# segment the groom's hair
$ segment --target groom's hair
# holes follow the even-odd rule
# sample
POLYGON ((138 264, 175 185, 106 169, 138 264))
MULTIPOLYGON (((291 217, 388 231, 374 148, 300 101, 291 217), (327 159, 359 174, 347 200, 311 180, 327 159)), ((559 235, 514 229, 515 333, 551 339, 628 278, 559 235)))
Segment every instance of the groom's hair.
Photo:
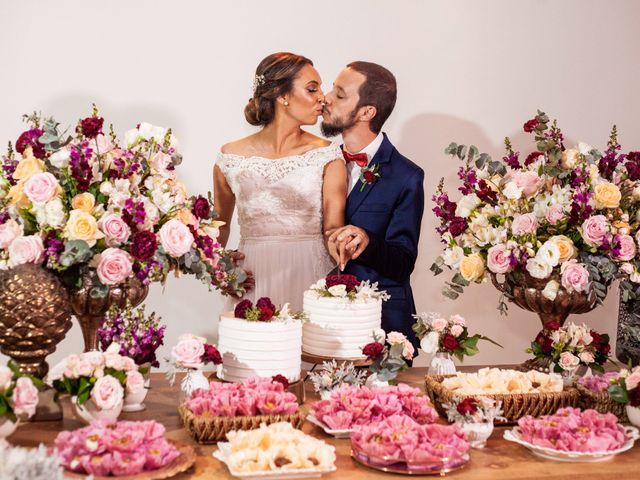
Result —
POLYGON ((372 132, 378 134, 381 130, 383 125, 393 111, 396 102, 397 94, 397 86, 395 76, 387 69, 378 64, 362 61, 354 61, 346 66, 364 75, 366 78, 359 90, 359 102, 356 108, 370 105, 376 107, 376 114, 370 123, 370 128, 372 132))

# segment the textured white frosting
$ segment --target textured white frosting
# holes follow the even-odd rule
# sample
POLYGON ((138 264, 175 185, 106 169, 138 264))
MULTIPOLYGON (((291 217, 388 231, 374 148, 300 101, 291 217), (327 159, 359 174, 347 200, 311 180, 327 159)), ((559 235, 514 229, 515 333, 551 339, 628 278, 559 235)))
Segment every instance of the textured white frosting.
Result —
POLYGON ((285 376, 291 382, 299 380, 301 369, 301 354, 302 322, 298 320, 265 322, 244 320, 236 318, 231 312, 221 315, 218 333, 218 347, 223 359, 223 364, 218 366, 218 376, 225 381, 241 382, 250 377, 260 377, 269 378, 278 374, 285 376))
POLYGON ((304 352, 315 355, 337 358, 364 358, 361 348, 373 340, 374 333, 381 333, 381 315, 382 301, 378 299, 355 300, 351 302, 348 298, 326 297, 321 297, 316 292, 309 290, 304 293, 303 302, 303 310, 309 316, 309 321, 304 323, 303 330, 302 348, 304 352))

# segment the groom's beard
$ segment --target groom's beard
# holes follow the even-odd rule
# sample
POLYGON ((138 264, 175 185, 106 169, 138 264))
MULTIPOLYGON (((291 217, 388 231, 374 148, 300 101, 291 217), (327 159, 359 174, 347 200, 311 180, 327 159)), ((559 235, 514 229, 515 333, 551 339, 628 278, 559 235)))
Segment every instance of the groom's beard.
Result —
POLYGON ((334 119, 323 121, 320 126, 322 134, 326 137, 333 137, 343 133, 345 130, 350 128, 354 126, 356 122, 356 114, 357 112, 355 108, 347 117, 348 118, 344 120, 340 119, 334 119))

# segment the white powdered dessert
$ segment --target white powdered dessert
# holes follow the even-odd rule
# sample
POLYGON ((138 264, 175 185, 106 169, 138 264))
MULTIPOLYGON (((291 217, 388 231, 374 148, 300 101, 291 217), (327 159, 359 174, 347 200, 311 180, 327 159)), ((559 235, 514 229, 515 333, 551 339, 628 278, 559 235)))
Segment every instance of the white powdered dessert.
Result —
MULTIPOLYGON (((327 279, 322 279, 303 293, 303 310, 308 318, 303 327, 302 350, 308 354, 338 359, 350 359, 365 358, 362 352, 363 347, 374 340, 374 336, 383 336, 384 332, 381 328, 381 317, 382 301, 390 298, 385 292, 377 291, 377 284, 372 285, 368 282, 357 283, 355 277, 344 275, 340 277, 352 277, 343 284, 333 285, 327 289, 327 279)), ((335 283, 335 276, 329 276, 334 278, 331 283, 335 283)))
POLYGON ((302 321, 286 316, 282 318, 275 317, 269 321, 246 320, 234 317, 233 311, 221 315, 219 324, 218 337, 218 349, 222 356, 223 362, 218 368, 217 374, 220 379, 233 382, 241 382, 252 377, 270 378, 276 375, 284 375, 291 383, 300 379, 301 359, 302 321))

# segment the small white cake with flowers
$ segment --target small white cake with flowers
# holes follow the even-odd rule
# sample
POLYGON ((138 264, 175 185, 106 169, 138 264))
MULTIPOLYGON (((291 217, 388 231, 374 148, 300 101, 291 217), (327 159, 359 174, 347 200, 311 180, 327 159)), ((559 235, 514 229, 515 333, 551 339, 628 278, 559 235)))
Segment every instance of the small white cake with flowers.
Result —
POLYGON ((263 297, 258 300, 254 306, 250 300, 244 300, 238 303, 233 311, 221 314, 218 333, 218 349, 224 362, 218 366, 217 374, 220 379, 232 382, 240 382, 253 377, 269 378, 279 375, 285 376, 290 383, 300 380, 302 337, 302 314, 289 312, 287 303, 278 311, 269 298, 263 297))
POLYGON ((303 327, 302 350, 307 354, 338 359, 349 359, 366 358, 361 351, 363 347, 374 340, 376 336, 384 336, 381 326, 382 303, 390 297, 385 291, 378 291, 377 283, 371 284, 367 281, 360 282, 354 275, 329 275, 312 286, 304 292, 303 309, 308 318, 303 327))

